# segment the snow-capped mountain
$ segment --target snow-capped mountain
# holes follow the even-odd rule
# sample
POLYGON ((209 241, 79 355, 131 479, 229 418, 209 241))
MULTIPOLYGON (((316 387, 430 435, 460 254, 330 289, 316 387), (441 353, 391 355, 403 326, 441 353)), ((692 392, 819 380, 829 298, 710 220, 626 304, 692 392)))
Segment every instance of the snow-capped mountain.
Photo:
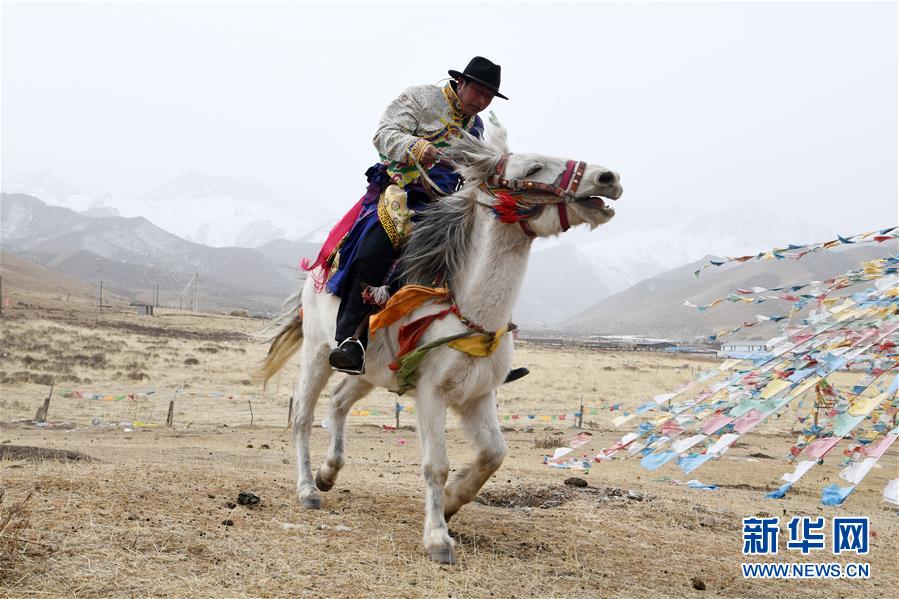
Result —
POLYGON ((296 289, 298 274, 284 268, 255 249, 236 247, 213 248, 180 238, 158 227, 143 217, 89 216, 58 206, 50 206, 29 195, 1 193, 0 198, 0 239, 4 251, 10 251, 40 264, 83 279, 104 281, 106 287, 129 297, 149 298, 157 285, 164 303, 178 305, 179 293, 195 275, 202 284, 202 293, 207 306, 248 307, 257 310, 272 310, 287 295, 296 289))
POLYGON ((135 198, 120 197, 106 192, 84 192, 49 174, 44 173, 3 179, 3 192, 21 193, 39 197, 48 203, 88 214, 112 214, 99 209, 112 208, 125 217, 143 217, 160 227, 182 238, 213 247, 256 247, 278 238, 297 239, 331 223, 337 217, 312 205, 298 206, 280 201, 260 182, 251 178, 215 176, 189 171, 135 198))
POLYGON ((2 183, 2 191, 8 193, 21 193, 43 198, 45 202, 56 205, 64 206, 74 209, 78 209, 66 204, 69 198, 82 194, 83 192, 70 184, 49 173, 42 172, 24 175, 12 176, 4 176, 2 183))
POLYGON ((27 175, 4 177, 2 184, 2 191, 6 193, 21 193, 41 198, 47 204, 64 207, 83 213, 108 208, 117 209, 125 204, 126 200, 108 192, 84 191, 49 173, 35 173, 27 175))
POLYGON ((262 184, 254 179, 205 175, 197 172, 187 172, 141 196, 128 208, 132 212, 138 212, 162 228, 186 239, 214 247, 230 246, 255 247, 277 238, 297 238, 319 224, 312 214, 297 209, 288 214, 262 184))

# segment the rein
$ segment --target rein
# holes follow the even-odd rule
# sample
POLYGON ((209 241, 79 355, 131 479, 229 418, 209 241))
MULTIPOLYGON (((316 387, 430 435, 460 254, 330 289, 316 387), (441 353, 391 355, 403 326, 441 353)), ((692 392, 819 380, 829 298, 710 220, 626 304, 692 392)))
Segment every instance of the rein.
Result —
POLYGON ((526 221, 539 215, 546 205, 556 205, 563 233, 570 228, 565 204, 574 201, 576 192, 587 165, 585 162, 568 160, 559 186, 535 181, 504 178, 506 165, 510 154, 506 153, 501 157, 494 170, 494 174, 478 187, 497 200, 491 208, 500 220, 507 223, 517 222, 528 237, 536 237, 526 221))

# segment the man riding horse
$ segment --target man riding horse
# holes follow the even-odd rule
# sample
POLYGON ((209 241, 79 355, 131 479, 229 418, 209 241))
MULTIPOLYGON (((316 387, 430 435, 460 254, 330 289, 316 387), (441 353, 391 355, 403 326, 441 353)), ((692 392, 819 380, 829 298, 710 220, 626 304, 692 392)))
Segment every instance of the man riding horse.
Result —
MULTIPOLYGON (((332 489, 345 462, 347 416, 354 405, 377 387, 415 398, 422 476, 425 483, 423 545, 429 558, 449 565, 457 560, 446 520, 472 501, 501 465, 507 450, 497 414, 496 388, 509 376, 514 353, 510 322, 534 239, 551 237, 582 224, 594 229, 616 215, 605 199, 617 200, 623 193, 618 174, 598 164, 532 153, 511 153, 503 126, 496 120, 486 141, 460 129, 479 125, 474 107, 467 116, 459 95, 470 85, 486 83, 498 91, 499 69, 474 75, 478 60, 443 95, 445 117, 432 116, 448 131, 417 130, 412 113, 422 112, 428 90, 444 93, 440 88, 413 88, 397 101, 385 121, 401 120, 398 126, 386 125, 386 141, 376 140, 388 152, 408 152, 407 160, 389 159, 369 171, 369 191, 332 232, 319 256, 318 266, 276 321, 278 328, 258 374, 268 381, 299 351, 300 368, 292 406, 297 470, 296 494, 303 508, 322 509, 322 493, 332 489), (313 475, 310 441, 316 417, 316 405, 333 372, 334 323, 341 302, 334 294, 320 292, 335 281, 327 272, 343 271, 343 293, 350 302, 368 273, 332 253, 352 248, 357 255, 372 230, 388 239, 387 259, 397 254, 389 233, 402 237, 413 220, 416 228, 403 244, 401 276, 407 284, 388 299, 383 310, 370 319, 373 335, 359 370, 367 370, 362 376, 345 376, 331 390, 327 422, 329 442, 325 457, 313 475), (473 452, 472 459, 451 478, 446 439, 447 414, 451 410, 458 416, 460 426, 473 452), (452 189, 452 171, 437 168, 450 161, 467 180, 459 190, 432 203, 415 218, 408 209, 426 205, 431 193, 452 189), (446 138, 452 142, 436 153, 446 138), (432 158, 442 163, 421 165, 432 158)), ((337 337, 342 345, 363 348, 363 325, 353 330, 351 320, 337 337)), ((387 298, 378 280, 365 291, 379 304, 387 298)), ((360 326, 369 320, 363 304, 360 326)), ((390 269, 383 264, 377 276, 390 269)))
MULTIPOLYGON (((441 196, 452 194, 461 186, 461 179, 452 165, 441 161, 440 150, 463 130, 478 138, 482 137, 484 125, 478 114, 489 106, 494 97, 507 98, 499 92, 501 67, 483 57, 475 56, 463 72, 448 70, 452 80, 443 86, 423 85, 408 88, 388 106, 382 117, 373 141, 381 160, 366 172, 369 184, 366 194, 333 230, 314 263, 303 265, 308 271, 319 265, 323 270, 321 285, 341 298, 337 319, 336 338, 338 346, 331 351, 328 362, 335 370, 356 375, 364 373, 365 353, 368 340, 367 322, 372 308, 372 297, 363 291, 388 284, 393 277, 391 270, 415 221, 415 215, 441 196)), ((507 380, 514 380, 528 373, 526 369, 514 369, 507 380)))

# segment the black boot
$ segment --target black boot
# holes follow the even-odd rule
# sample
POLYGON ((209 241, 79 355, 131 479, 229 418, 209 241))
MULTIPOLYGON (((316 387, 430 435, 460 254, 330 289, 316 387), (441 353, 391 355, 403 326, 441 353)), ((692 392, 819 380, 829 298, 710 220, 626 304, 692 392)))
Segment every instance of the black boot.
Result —
POLYGON ((357 339, 350 337, 341 342, 339 346, 331 351, 329 357, 329 363, 334 370, 353 375, 359 375, 364 374, 365 349, 361 342, 357 339))
POLYGON ((503 384, 512 382, 521 378, 529 374, 529 369, 525 367, 521 367, 510 370, 503 384))

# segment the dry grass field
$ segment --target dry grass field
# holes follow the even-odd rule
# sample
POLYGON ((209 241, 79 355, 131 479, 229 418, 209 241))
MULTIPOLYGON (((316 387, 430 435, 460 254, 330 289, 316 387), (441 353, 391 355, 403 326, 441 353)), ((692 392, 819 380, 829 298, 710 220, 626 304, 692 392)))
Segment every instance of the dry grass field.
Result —
MULTIPOLYGON (((572 438, 571 421, 507 421, 508 458, 475 503, 465 507, 450 523, 461 563, 443 567, 425 559, 420 544, 424 497, 414 416, 403 412, 399 431, 381 427, 393 422, 394 395, 376 391, 358 405, 370 416, 350 416, 346 467, 320 512, 303 511, 295 500, 293 455, 286 408, 297 369, 292 365, 264 391, 250 377, 266 348, 250 339, 263 323, 245 318, 163 311, 152 317, 137 317, 112 298, 115 307, 98 312, 84 292, 68 295, 65 280, 52 287, 4 272, 4 294, 11 299, 0 322, 0 456, 0 591, 4 596, 217 597, 482 597, 895 596, 899 579, 897 511, 880 499, 885 482, 897 474, 896 447, 889 452, 841 508, 819 505, 820 488, 837 477, 836 458, 815 469, 781 502, 762 498, 791 466, 781 459, 789 447, 793 412, 751 434, 727 454, 692 475, 721 487, 713 492, 675 485, 671 479, 688 479, 671 465, 650 474, 632 460, 598 464, 585 473, 554 469, 541 464, 547 437, 572 438), (870 556, 870 580, 759 582, 741 578, 741 517, 757 515, 869 515, 874 533, 870 556), (54 383, 46 428, 30 423, 54 383), (562 483, 572 474, 585 478, 590 486, 578 489, 562 483), (256 506, 237 503, 243 490, 261 498, 256 506), (168 404, 175 397, 174 428, 164 426, 168 404), (55 454, 13 449, 15 445, 68 451, 55 454)), ((628 409, 687 380, 716 362, 652 354, 579 352, 520 343, 515 360, 533 374, 499 390, 500 414, 558 414, 574 412, 581 399, 589 410, 585 425, 597 439, 577 453, 593 453, 626 433, 611 426, 614 402, 628 409)), ((455 467, 470 458, 468 447, 450 420, 450 458, 455 467)), ((783 553, 778 561, 853 561, 843 555, 783 553)), ((323 456, 327 431, 315 427, 313 454, 323 456)), ((326 396, 318 407, 318 421, 325 415, 326 396)))

